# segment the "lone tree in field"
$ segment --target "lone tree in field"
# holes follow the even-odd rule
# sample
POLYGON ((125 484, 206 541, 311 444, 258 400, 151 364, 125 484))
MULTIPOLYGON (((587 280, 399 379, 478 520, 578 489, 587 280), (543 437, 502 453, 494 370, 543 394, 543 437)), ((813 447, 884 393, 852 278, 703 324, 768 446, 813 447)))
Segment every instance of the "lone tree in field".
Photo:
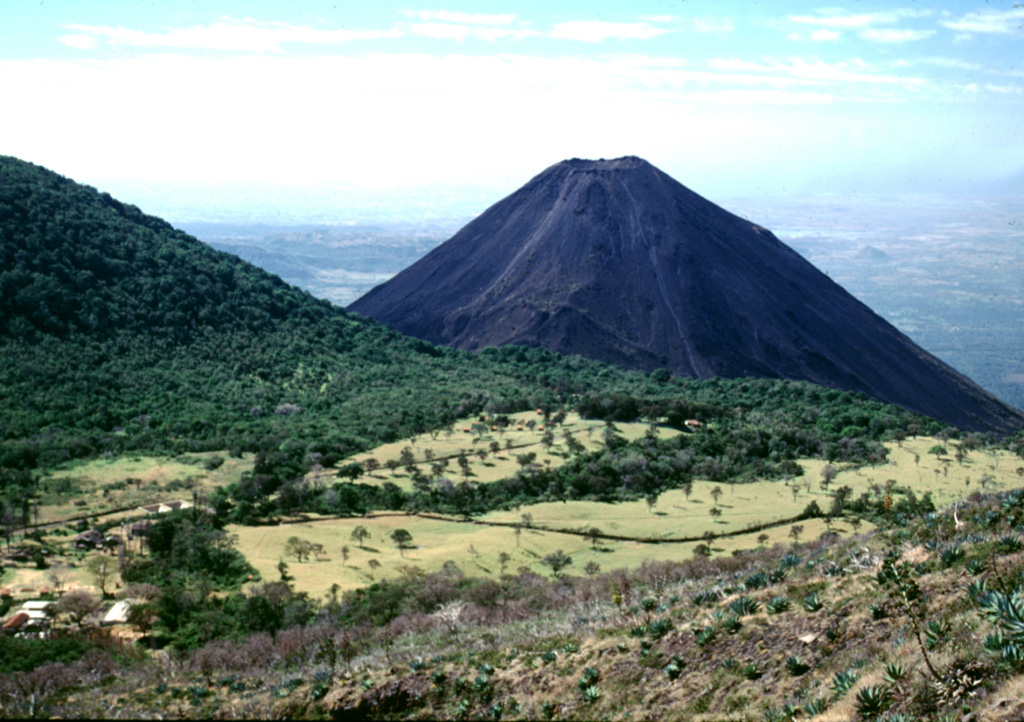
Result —
POLYGON ((362 550, 364 547, 364 541, 371 536, 370 532, 360 525, 355 528, 351 533, 350 538, 358 544, 362 550))
POLYGON ((511 559, 511 555, 504 551, 499 553, 498 559, 500 567, 500 574, 504 576, 506 567, 508 563, 511 559))
POLYGON ((347 565, 348 560, 350 555, 350 548, 346 545, 341 546, 341 553, 343 560, 343 565, 347 565))
POLYGON ((601 536, 601 530, 597 527, 591 527, 587 532, 587 537, 591 542, 592 548, 596 550, 598 544, 601 536))
POLYGON ((542 563, 551 568, 554 577, 559 577, 561 570, 572 564, 572 558, 559 549, 554 553, 548 555, 542 559, 542 563))
POLYGON ((400 555, 404 557, 404 550, 411 547, 412 536, 406 529, 395 529, 390 535, 390 537, 397 546, 400 552, 400 555))
POLYGON ((381 564, 378 560, 374 559, 370 559, 367 564, 370 570, 370 574, 371 580, 375 579, 375 574, 376 570, 380 568, 381 564))
POLYGON ((101 595, 105 597, 107 593, 106 588, 116 571, 115 562, 101 555, 95 555, 88 558, 86 565, 87 570, 100 589, 101 595))
POLYGON ((757 538, 757 541, 760 546, 765 546, 769 539, 769 535, 765 533, 760 533, 757 538))
POLYGON ((296 557, 297 562, 302 563, 312 552, 312 546, 309 541, 292 535, 286 542, 285 549, 286 554, 296 557))
POLYGON ((821 484, 823 491, 827 492, 829 486, 834 479, 837 473, 836 468, 830 464, 826 464, 822 469, 821 472, 822 479, 821 484))
POLYGON ((717 505, 721 496, 722 496, 723 492, 720 486, 716 485, 710 492, 715 504, 717 505))
POLYGON ((799 525, 793 525, 790 529, 789 536, 793 538, 794 542, 798 541, 800 536, 804 530, 804 526, 797 524, 799 525))
POLYGON ((645 500, 649 513, 652 513, 653 509, 656 505, 658 500, 659 495, 655 492, 646 495, 645 500))
POLYGON ((715 506, 710 509, 709 512, 713 520, 717 522, 722 515, 722 511, 719 507, 715 506))

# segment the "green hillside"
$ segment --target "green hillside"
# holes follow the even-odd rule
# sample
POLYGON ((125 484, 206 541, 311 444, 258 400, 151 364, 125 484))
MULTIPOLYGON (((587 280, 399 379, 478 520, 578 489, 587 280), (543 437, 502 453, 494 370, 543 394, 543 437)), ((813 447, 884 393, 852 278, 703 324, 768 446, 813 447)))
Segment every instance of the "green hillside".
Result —
POLYGON ((404 337, 380 324, 354 316, 230 255, 216 251, 158 219, 44 169, 12 158, 1 158, 0 169, 0 426, 5 466, 30 467, 68 457, 129 449, 276 448, 285 437, 317 440, 323 452, 338 455, 445 424, 492 401, 501 410, 555 402, 573 390, 607 385, 638 389, 646 386, 646 377, 546 353, 519 350, 482 356, 454 352, 404 337))

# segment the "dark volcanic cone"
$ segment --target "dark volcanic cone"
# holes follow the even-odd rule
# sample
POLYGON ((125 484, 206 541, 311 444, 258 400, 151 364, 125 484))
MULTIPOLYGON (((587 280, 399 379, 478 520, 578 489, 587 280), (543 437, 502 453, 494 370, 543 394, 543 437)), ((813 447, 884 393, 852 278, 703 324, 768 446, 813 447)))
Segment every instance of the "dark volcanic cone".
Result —
POLYGON ((1024 416, 926 352, 764 229, 705 200, 642 159, 627 157, 608 161, 569 160, 554 165, 492 207, 427 256, 353 303, 349 309, 391 324, 400 331, 436 343, 467 349, 513 344, 542 347, 567 354, 579 354, 628 367, 649 370, 665 367, 674 374, 696 377, 782 377, 865 393, 966 429, 1015 429, 1024 426, 1024 416))

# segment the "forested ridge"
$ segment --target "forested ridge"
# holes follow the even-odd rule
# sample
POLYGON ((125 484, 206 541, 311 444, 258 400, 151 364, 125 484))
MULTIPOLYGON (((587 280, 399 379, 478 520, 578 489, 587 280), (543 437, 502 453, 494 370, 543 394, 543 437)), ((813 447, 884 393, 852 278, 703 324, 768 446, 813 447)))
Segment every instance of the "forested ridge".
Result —
POLYGON ((130 449, 275 448, 286 438, 303 438, 337 455, 447 423, 492 401, 505 409, 552 402, 575 391, 602 386, 643 389, 648 378, 578 359, 523 348, 477 355, 431 346, 310 296, 232 255, 218 252, 164 222, 93 189, 12 157, 0 159, 0 380, 0 437, 4 442, 2 465, 21 468, 56 462, 64 457, 130 449))

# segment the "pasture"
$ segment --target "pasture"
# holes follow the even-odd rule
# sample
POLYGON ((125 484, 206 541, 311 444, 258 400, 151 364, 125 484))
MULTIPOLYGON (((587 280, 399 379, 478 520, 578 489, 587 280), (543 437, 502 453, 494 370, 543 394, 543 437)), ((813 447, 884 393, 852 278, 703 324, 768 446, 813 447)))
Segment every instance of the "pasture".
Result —
POLYGON ((84 516, 105 515, 116 509, 133 508, 146 504, 177 499, 191 500, 193 492, 206 493, 217 487, 237 480, 242 472, 252 468, 252 454, 232 459, 225 453, 208 452, 182 455, 172 457, 130 456, 108 459, 94 459, 82 462, 70 462, 40 479, 40 502, 35 517, 36 523, 61 522, 84 516))
MULTIPOLYGON (((568 452, 565 433, 569 431, 589 452, 603 446, 605 425, 602 421, 581 418, 576 412, 567 413, 563 424, 544 427, 543 416, 533 412, 522 412, 508 415, 511 422, 506 428, 495 428, 492 424, 479 422, 477 418, 460 420, 447 430, 432 432, 378 447, 368 452, 355 455, 347 461, 364 465, 371 459, 382 467, 372 472, 364 472, 356 482, 379 485, 390 482, 408 491, 413 486, 404 464, 398 462, 406 448, 414 464, 430 477, 433 464, 441 465, 444 475, 454 479, 463 478, 479 483, 488 483, 512 476, 520 467, 517 456, 531 452, 537 454, 534 462, 544 467, 556 468, 564 463, 568 452), (461 453, 468 461, 465 474, 456 462, 461 453), (549 447, 544 444, 544 430, 550 431, 553 438, 549 447), (388 460, 399 464, 393 469, 385 468, 388 460)), ((643 423, 615 423, 616 433, 630 442, 642 437, 650 427, 643 423)), ((681 433, 674 429, 660 427, 656 431, 662 439, 681 433)))
MULTIPOLYGON (((277 562, 286 561, 297 588, 321 596, 335 583, 342 589, 357 588, 381 579, 438 570, 450 560, 468 575, 498 576, 525 568, 550 577, 551 570, 541 560, 560 548, 574 560, 565 573, 580 575, 591 561, 604 571, 638 566, 646 560, 689 559, 697 543, 645 543, 630 541, 602 540, 594 544, 583 535, 563 533, 557 530, 585 531, 595 527, 605 534, 654 540, 739 532, 750 526, 792 519, 814 499, 824 512, 831 506, 831 493, 841 486, 850 486, 854 495, 879 493, 890 479, 897 481, 896 496, 908 489, 919 495, 930 492, 939 508, 967 498, 971 491, 980 490, 980 477, 985 473, 987 491, 1021 487, 1020 459, 1007 452, 970 451, 960 464, 951 453, 939 456, 927 452, 941 441, 923 436, 890 446, 889 462, 872 467, 844 468, 840 464, 827 492, 821 488, 823 459, 800 460, 805 475, 789 482, 769 481, 735 484, 695 481, 689 497, 679 488, 662 493, 650 509, 644 500, 608 504, 589 501, 545 502, 485 515, 477 523, 423 518, 405 514, 379 514, 350 519, 317 519, 271 527, 230 527, 239 538, 239 548, 266 579, 277 579, 277 562), (293 535, 324 546, 323 558, 300 562, 285 555, 285 544, 293 535), (398 527, 411 533, 413 548, 401 552, 389 536, 398 527), (363 550, 350 536, 358 525, 370 533, 363 550), (523 524, 526 515, 531 523, 517 535, 513 527, 489 524, 523 524), (348 546, 349 560, 343 561, 341 547, 348 546), (716 486, 722 491, 716 503, 712 492, 716 486), (720 509, 721 516, 712 516, 711 508, 720 509), (509 555, 502 566, 501 553, 509 555), (380 566, 371 569, 371 558, 380 566)), ((758 547, 760 531, 715 539, 711 544, 715 555, 758 547)), ((766 545, 791 543, 791 522, 765 529, 766 545)), ((814 540, 828 529, 823 518, 798 522, 803 528, 799 541, 814 540)), ((842 518, 832 525, 839 534, 863 533, 871 528, 867 522, 857 528, 842 518)), ((631 432, 642 436, 647 427, 639 423, 631 432)))

